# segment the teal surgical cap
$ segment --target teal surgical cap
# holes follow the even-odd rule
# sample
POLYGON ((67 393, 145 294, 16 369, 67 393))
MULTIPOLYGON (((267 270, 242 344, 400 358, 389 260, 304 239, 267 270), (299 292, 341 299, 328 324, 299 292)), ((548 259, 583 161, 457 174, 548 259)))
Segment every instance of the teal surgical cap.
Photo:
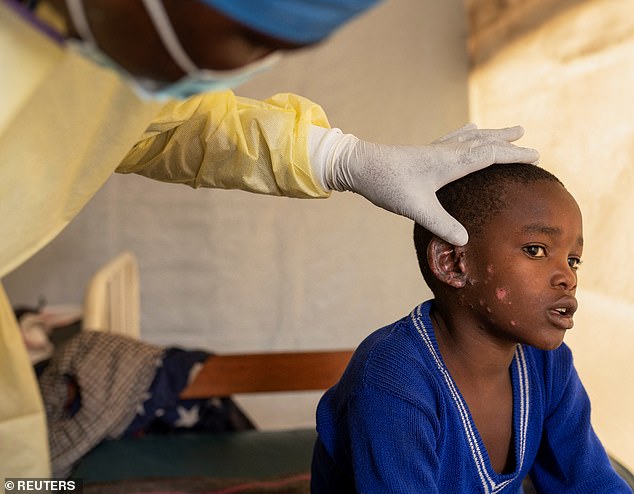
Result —
POLYGON ((370 7, 380 0, 200 0, 238 22, 259 32, 276 38, 300 44, 306 44, 316 42, 325 38, 343 24, 370 7))

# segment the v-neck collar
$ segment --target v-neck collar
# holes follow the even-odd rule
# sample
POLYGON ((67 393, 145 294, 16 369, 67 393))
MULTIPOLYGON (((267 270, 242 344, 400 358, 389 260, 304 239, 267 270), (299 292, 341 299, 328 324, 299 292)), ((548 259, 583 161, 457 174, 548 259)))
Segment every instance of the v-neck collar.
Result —
POLYGON ((499 474, 493 469, 488 454, 466 403, 455 382, 446 367, 439 349, 430 317, 431 300, 416 307, 410 315, 413 325, 422 339, 425 347, 430 353, 448 393, 458 412, 467 444, 481 483, 483 494, 495 494, 501 491, 516 479, 522 471, 525 458, 527 434, 530 407, 529 392, 529 382, 525 351, 521 344, 517 346, 511 366, 511 376, 513 392, 513 444, 515 456, 515 468, 512 473, 499 474))

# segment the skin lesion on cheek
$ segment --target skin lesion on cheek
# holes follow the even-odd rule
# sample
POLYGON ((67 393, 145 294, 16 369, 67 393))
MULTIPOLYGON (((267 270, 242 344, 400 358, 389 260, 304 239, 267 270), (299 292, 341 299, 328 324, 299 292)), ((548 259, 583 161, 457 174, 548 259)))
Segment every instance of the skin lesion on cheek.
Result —
POLYGON ((498 301, 503 302, 504 302, 510 305, 512 303, 509 299, 509 295, 510 293, 509 289, 501 287, 500 288, 496 288, 495 292, 495 296, 498 301))
POLYGON ((484 308, 484 309, 487 314, 491 314, 492 312, 492 311, 491 307, 487 304, 485 300, 481 299, 480 299, 479 303, 480 307, 484 308))
POLYGON ((484 285, 488 285, 488 284, 492 279, 495 272, 494 266, 492 264, 488 264, 486 268, 484 275, 482 278, 482 281, 484 285))

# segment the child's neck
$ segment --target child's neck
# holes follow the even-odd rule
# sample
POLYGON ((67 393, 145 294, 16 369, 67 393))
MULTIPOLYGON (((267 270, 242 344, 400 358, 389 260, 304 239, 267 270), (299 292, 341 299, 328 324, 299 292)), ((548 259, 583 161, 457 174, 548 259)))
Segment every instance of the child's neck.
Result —
POLYGON ((516 344, 512 342, 496 339, 485 329, 479 327, 477 322, 470 318, 466 311, 457 310, 447 311, 433 307, 431 317, 440 352, 446 365, 454 377, 461 375, 469 376, 469 380, 476 380, 483 383, 488 382, 494 382, 501 378, 508 379, 509 368, 515 354, 516 344))
POLYGON ((483 441, 493 468, 497 473, 507 473, 515 468, 515 458, 513 454, 513 392, 510 371, 510 366, 515 353, 515 343, 499 343, 484 331, 478 329, 477 324, 456 310, 449 315, 433 309, 431 316, 439 349, 445 364, 468 406, 473 420, 483 441))

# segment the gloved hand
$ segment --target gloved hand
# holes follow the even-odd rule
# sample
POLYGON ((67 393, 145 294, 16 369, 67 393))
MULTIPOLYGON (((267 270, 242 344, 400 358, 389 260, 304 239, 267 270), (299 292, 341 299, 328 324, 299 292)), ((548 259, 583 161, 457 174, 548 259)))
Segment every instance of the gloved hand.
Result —
POLYGON ((309 143, 311 163, 326 189, 341 191, 349 190, 358 193, 376 205, 392 212, 408 217, 450 243, 461 246, 468 242, 468 234, 464 227, 444 210, 434 193, 444 185, 472 172, 495 163, 536 162, 539 156, 536 150, 516 146, 510 143, 522 137, 524 130, 518 126, 502 129, 478 129, 474 124, 469 124, 427 145, 419 146, 401 146, 374 144, 360 140, 349 134, 343 134, 337 129, 323 129, 315 126, 310 130, 309 143))

